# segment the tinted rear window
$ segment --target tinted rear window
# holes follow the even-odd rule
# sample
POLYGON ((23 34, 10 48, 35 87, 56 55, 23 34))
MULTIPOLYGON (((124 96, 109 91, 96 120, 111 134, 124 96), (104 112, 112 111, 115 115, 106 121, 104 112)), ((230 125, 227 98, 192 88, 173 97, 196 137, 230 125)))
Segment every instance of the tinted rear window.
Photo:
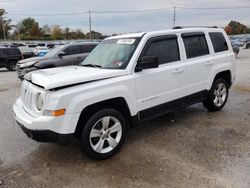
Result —
POLYGON ((224 51, 227 51, 228 50, 228 46, 224 36, 222 33, 218 32, 213 32, 215 33, 209 33, 209 35, 211 39, 214 49, 214 50, 216 53, 224 51))

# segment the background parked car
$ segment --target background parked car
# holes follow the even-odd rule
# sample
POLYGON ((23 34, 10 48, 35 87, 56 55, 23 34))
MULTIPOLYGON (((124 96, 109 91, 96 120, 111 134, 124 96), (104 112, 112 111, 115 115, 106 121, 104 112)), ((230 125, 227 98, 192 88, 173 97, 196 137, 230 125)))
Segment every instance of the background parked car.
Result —
POLYGON ((37 46, 36 44, 28 44, 28 47, 31 48, 35 49, 37 46))
POLYGON ((246 49, 250 49, 250 42, 249 42, 247 43, 246 44, 246 49))
POLYGON ((55 47, 55 44, 51 43, 48 43, 47 46, 47 48, 52 49, 55 47))
POLYGON ((231 40, 231 44, 233 48, 234 54, 235 52, 235 57, 237 58, 240 51, 239 44, 233 40, 232 42, 231 40))
POLYGON ((23 47, 19 47, 19 51, 20 50, 22 54, 24 59, 34 57, 34 53, 33 49, 26 46, 21 46, 23 47))
POLYGON ((34 49, 34 54, 37 56, 42 57, 46 55, 49 51, 50 50, 46 47, 42 47, 38 46, 34 49))
POLYGON ((18 62, 17 66, 17 70, 18 78, 23 79, 24 75, 28 73, 29 72, 40 69, 51 68, 55 67, 73 65, 77 65, 84 60, 87 56, 99 43, 97 42, 86 42, 82 43, 78 43, 70 44, 59 46, 52 50, 47 54, 43 57, 36 57, 23 60, 18 62))
POLYGON ((7 68, 7 69, 12 71, 15 70, 17 62, 22 59, 22 55, 19 49, 17 48, 7 48, 1 47, 0 50, 0 68, 7 68))
POLYGON ((246 43, 250 41, 250 36, 246 35, 244 36, 239 39, 240 41, 241 42, 246 43))

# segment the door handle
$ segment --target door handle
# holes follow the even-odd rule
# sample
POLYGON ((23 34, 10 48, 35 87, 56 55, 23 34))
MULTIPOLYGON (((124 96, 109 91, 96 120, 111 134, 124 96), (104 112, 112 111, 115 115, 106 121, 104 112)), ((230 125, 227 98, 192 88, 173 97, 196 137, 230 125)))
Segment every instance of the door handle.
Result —
POLYGON ((184 68, 177 68, 172 71, 173 74, 180 73, 184 71, 184 68))
POLYGON ((207 66, 210 66, 214 63, 209 61, 207 62, 205 62, 206 67, 207 66))

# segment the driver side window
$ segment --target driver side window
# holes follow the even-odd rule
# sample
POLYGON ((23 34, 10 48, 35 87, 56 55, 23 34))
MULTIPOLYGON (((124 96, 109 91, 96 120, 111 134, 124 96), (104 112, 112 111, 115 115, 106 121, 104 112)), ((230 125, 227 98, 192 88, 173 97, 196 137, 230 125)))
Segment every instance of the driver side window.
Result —
POLYGON ((157 56, 158 58, 159 64, 163 64, 172 62, 179 61, 180 60, 180 56, 177 38, 178 37, 174 36, 172 37, 166 37, 157 39, 152 39, 149 43, 148 47, 147 47, 145 52, 143 56, 157 56))
POLYGON ((68 47, 62 51, 65 52, 65 55, 71 55, 71 52, 70 47, 68 47))
POLYGON ((80 54, 81 53, 80 50, 80 46, 78 45, 73 45, 75 46, 70 46, 65 49, 64 50, 65 54, 68 55, 80 54))

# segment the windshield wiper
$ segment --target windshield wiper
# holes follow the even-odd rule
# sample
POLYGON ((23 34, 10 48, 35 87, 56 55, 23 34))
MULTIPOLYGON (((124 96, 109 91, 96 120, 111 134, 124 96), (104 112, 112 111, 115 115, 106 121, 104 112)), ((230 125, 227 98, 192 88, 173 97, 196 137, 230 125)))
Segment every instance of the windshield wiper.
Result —
POLYGON ((101 65, 91 64, 84 64, 80 66, 87 67, 91 67, 98 68, 102 68, 102 66, 101 65))

